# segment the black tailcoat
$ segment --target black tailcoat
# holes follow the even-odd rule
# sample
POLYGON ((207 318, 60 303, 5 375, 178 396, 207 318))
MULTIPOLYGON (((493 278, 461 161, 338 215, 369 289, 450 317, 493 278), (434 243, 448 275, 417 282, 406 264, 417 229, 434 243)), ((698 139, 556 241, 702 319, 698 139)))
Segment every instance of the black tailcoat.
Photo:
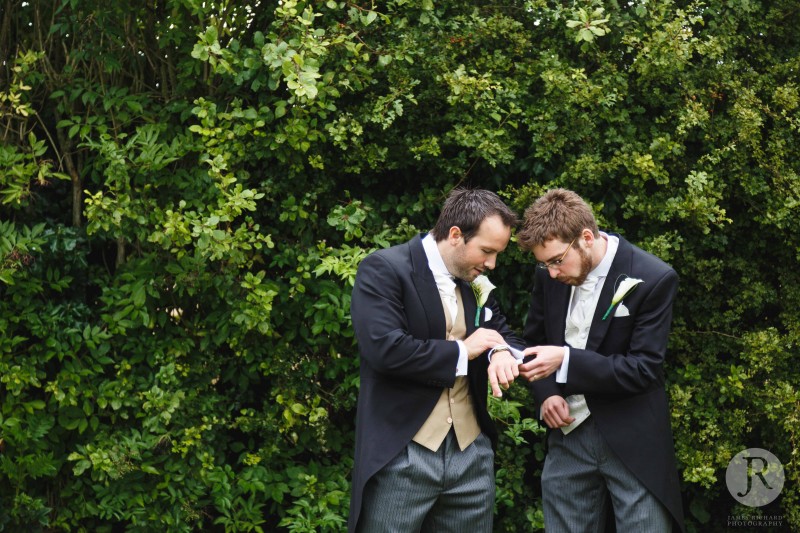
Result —
MULTIPOLYGON (((610 447, 638 478, 666 507, 672 515, 676 526, 683 530, 683 514, 663 368, 672 315, 672 307, 678 286, 678 276, 672 268, 657 257, 642 250, 620 237, 619 246, 599 298, 585 349, 570 349, 567 384, 557 384, 553 375, 530 385, 538 404, 553 395, 583 394, 597 426, 610 447), (629 311, 629 316, 614 316, 615 309, 603 320, 619 281, 627 276, 644 280, 622 301, 629 311)), ((528 346, 543 345, 565 346, 565 327, 571 287, 551 278, 548 272, 537 269, 531 303, 523 335, 528 346)))
MULTIPOLYGON (((440 295, 419 235, 407 243, 378 251, 365 258, 359 266, 351 299, 351 315, 360 351, 360 388, 357 408, 355 455, 348 529, 354 532, 360 512, 364 487, 368 480, 408 445, 430 414, 443 389, 454 385, 459 351, 456 342, 446 340, 446 320, 440 295)), ((497 432, 487 412, 488 358, 483 354, 469 362, 468 380, 480 428, 495 444, 497 432)), ((486 309, 481 310, 478 326, 497 330, 510 343, 521 347, 522 343, 510 329, 491 294, 485 307, 491 310, 491 319, 486 322, 486 309)), ((468 283, 456 280, 463 302, 468 336, 475 331, 476 298, 468 283)))

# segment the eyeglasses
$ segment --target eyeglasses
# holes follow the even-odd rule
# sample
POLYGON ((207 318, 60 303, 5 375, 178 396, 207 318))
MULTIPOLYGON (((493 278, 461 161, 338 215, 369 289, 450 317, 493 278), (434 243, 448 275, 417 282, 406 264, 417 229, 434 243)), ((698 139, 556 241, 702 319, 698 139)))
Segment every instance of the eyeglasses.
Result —
POLYGON ((537 268, 548 270, 551 268, 557 268, 561 266, 565 257, 578 237, 576 236, 570 243, 565 251, 559 258, 548 263, 538 262, 536 264, 537 268))

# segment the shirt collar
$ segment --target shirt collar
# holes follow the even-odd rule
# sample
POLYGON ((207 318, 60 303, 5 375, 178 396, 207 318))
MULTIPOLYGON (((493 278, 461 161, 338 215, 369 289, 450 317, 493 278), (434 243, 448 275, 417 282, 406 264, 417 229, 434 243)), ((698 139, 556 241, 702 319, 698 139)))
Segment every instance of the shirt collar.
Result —
POLYGON ((604 232, 600 232, 601 238, 605 238, 607 242, 607 246, 605 254, 600 263, 589 273, 589 277, 606 278, 609 272, 619 245, 619 238, 613 235, 610 235, 604 232))
POLYGON ((435 240, 429 232, 422 240, 422 243, 428 262, 429 267, 433 273, 437 274, 446 275, 452 277, 445 265, 435 240))

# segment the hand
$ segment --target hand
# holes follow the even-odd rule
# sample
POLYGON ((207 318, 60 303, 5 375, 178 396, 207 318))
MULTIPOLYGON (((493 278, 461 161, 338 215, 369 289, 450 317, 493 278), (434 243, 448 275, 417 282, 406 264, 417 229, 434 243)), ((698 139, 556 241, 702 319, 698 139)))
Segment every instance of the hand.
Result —
POLYGON ((502 397, 501 387, 506 390, 519 374, 518 365, 518 361, 506 350, 503 351, 493 352, 488 371, 488 376, 492 391, 493 397, 502 397))
POLYGON ((549 396, 541 405, 541 414, 547 426, 553 429, 564 427, 572 423, 575 419, 569 415, 569 406, 566 400, 562 396, 549 396))
POLYGON ((504 339, 497 331, 484 328, 478 328, 475 332, 463 341, 468 353, 469 361, 495 346, 502 344, 506 344, 504 339))
POLYGON ((539 379, 543 379, 559 369, 564 358, 565 348, 558 346, 538 346, 525 349, 523 353, 527 356, 534 354, 535 358, 521 365, 519 369, 521 375, 530 381, 534 381, 539 379))

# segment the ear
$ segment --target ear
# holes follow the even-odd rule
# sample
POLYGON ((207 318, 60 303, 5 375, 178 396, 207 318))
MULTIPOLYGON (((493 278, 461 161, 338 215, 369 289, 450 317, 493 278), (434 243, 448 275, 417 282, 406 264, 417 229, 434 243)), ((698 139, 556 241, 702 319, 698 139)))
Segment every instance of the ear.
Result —
POLYGON ((594 235, 592 231, 585 227, 582 231, 580 239, 584 241, 589 249, 593 246, 595 240, 596 240, 594 235))
POLYGON ((458 226, 452 226, 449 230, 448 237, 448 241, 451 245, 455 245, 462 237, 462 232, 458 226))

